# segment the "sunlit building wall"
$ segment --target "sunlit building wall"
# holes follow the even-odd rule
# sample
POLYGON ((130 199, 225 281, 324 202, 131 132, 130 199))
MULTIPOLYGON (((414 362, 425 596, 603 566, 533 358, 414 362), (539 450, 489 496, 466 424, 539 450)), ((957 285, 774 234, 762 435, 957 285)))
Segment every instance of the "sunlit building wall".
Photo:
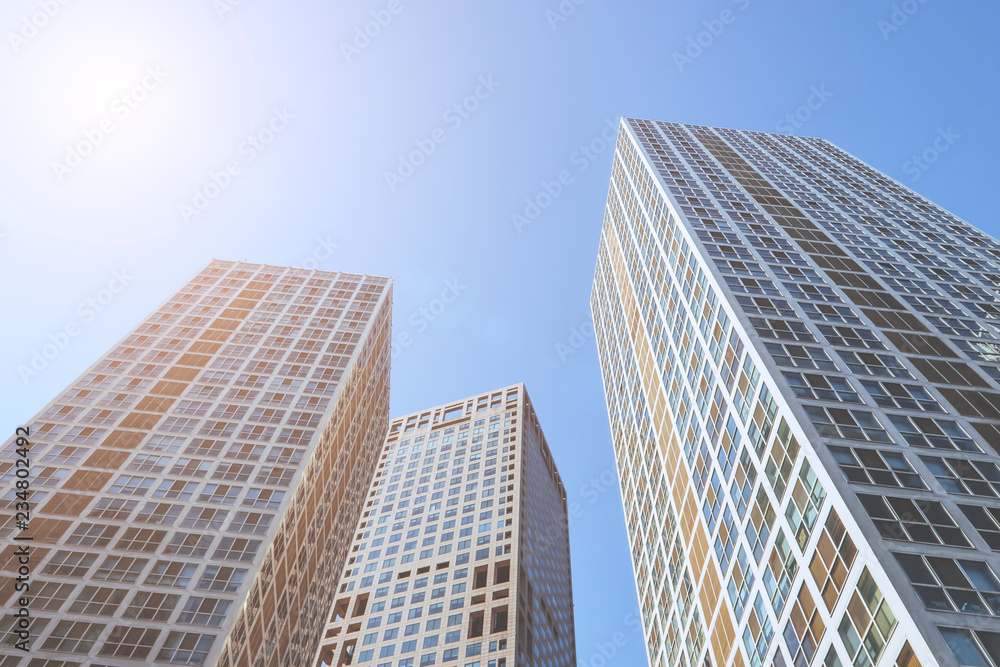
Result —
MULTIPOLYGON (((30 421, 32 518, 27 531, 17 529, 10 511, 2 533, 5 621, 0 663, 3 667, 122 667, 140 664, 270 667, 308 664, 316 649, 387 427, 392 286, 387 278, 214 260, 30 421), (20 595, 12 589, 18 566, 15 538, 31 535, 30 652, 20 651, 11 613, 20 595)), ((0 466, 5 501, 14 501, 13 439, 0 466)))
POLYGON ((650 665, 831 666, 1000 665, 1000 335, 1000 243, 824 140, 626 118, 620 125, 592 298, 596 334, 650 665))

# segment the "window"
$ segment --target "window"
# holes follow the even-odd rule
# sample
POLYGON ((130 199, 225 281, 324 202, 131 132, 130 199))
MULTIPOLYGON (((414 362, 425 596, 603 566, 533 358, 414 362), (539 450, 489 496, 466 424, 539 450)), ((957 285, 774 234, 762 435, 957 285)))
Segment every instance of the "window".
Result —
POLYGON ((214 642, 216 636, 176 631, 171 631, 165 641, 156 659, 157 662, 167 662, 176 664, 203 665, 214 642))
POLYGON ((139 454, 134 457, 127 467, 128 470, 142 472, 160 473, 164 471, 166 464, 170 461, 170 457, 157 455, 139 454))
POLYGON ((853 483, 900 488, 926 490, 926 486, 901 452, 832 446, 828 448, 847 479, 853 483))
POLYGON ((862 402, 857 393, 846 378, 816 374, 782 372, 783 376, 797 398, 804 399, 857 403, 862 402))
POLYGON ((814 343, 818 342, 804 323, 796 320, 769 319, 750 317, 749 321, 759 336, 766 339, 788 340, 793 341, 814 343))
POLYGON ((827 608, 831 612, 836 605, 857 554, 857 549, 836 512, 831 510, 819 539, 809 568, 827 608))
POLYGON ((172 555, 201 557, 205 555, 213 540, 213 536, 209 535, 202 535, 191 533, 177 532, 172 537, 170 541, 164 549, 164 555, 172 555))
POLYGON ((226 441, 196 438, 192 440, 190 445, 184 451, 185 454, 194 456, 217 457, 226 441))
POLYGON ((791 500, 786 509, 786 518, 793 532, 800 549, 804 549, 817 519, 826 494, 808 461, 803 461, 796 483, 792 491, 791 500))
POLYGON ((86 546, 100 548, 106 547, 117 533, 120 528, 116 526, 81 523, 66 540, 66 545, 73 545, 86 546))
POLYGON ((941 388, 940 390, 945 399, 950 403, 958 414, 963 416, 996 420, 1000 419, 1000 394, 992 392, 969 390, 960 390, 948 388, 941 388))
POLYGON ((87 427, 75 426, 70 428, 68 432, 61 439, 68 442, 73 442, 81 444, 97 444, 107 431, 107 429, 100 429, 92 427, 87 427))
POLYGON ((185 440, 184 438, 159 434, 153 434, 143 446, 144 450, 174 454, 180 451, 181 446, 185 440))
POLYGON ((981 449, 956 422, 944 419, 902 415, 887 415, 889 419, 909 445, 924 448, 945 449, 981 453, 981 449))
POLYGON ((903 299, 909 303, 913 309, 920 313, 929 314, 933 314, 964 315, 965 313, 953 301, 925 296, 904 295, 903 299))
POLYGON ((234 560, 246 562, 251 562, 255 557, 261 545, 261 540, 252 540, 241 538, 223 537, 219 546, 212 557, 217 559, 234 560))
POLYGON ((158 561, 154 566, 144 582, 147 585, 158 585, 183 588, 187 586, 197 569, 198 564, 168 561, 158 561))
POLYGON ((146 477, 127 475, 119 475, 115 481, 108 489, 108 493, 116 493, 130 495, 137 495, 141 496, 145 495, 152 486, 154 479, 146 477))
POLYGON ((959 505, 960 508, 992 550, 1000 552, 1000 508, 986 507, 975 505, 959 505))
POLYGON ((820 285, 789 283, 782 283, 785 288, 793 298, 809 301, 816 301, 838 303, 843 303, 843 300, 835 293, 833 289, 824 285, 820 285))
POLYGON ((275 463, 287 465, 298 465, 301 461, 304 454, 305 450, 293 447, 273 446, 266 459, 266 463, 275 463))
POLYGON ((974 320, 951 317, 941 317, 930 315, 924 315, 925 319, 940 332, 945 334, 958 336, 991 339, 996 335, 993 331, 984 325, 974 320))
POLYGON ((750 561, 742 545, 737 554, 736 564, 727 587, 729 598, 735 612, 737 621, 741 620, 747 604, 750 591, 755 580, 750 561))
POLYGON ((45 582, 35 582, 31 587, 31 605, 34 610, 45 611, 58 611, 66 601, 75 588, 75 584, 69 583, 45 582))
POLYGON ((273 519, 273 515, 254 512, 237 512, 233 521, 229 528, 230 531, 237 532, 260 534, 265 534, 269 528, 273 519))
POLYGON ((972 547, 941 502, 929 500, 904 498, 880 495, 858 494, 859 499, 881 535, 884 539, 961 547, 972 547))
POLYGON ((277 509, 284 498, 285 492, 266 489, 250 489, 242 504, 247 506, 265 509, 277 509))
POLYGON ((197 459, 179 458, 170 472, 171 475, 187 476, 201 478, 205 476, 213 463, 207 460, 197 459))
POLYGON ((232 601, 210 598, 206 598, 191 596, 178 618, 178 622, 183 624, 198 625, 210 627, 220 627, 224 621, 232 605, 232 601))
POLYGON ((793 665, 807 665, 811 664, 826 629, 824 624, 806 584, 802 582, 783 634, 793 665))
POLYGON ((744 647, 749 658, 750 667, 761 667, 763 658, 767 653, 771 641, 773 637, 773 627, 762 597, 758 594, 751 610, 749 619, 743 635, 744 647))
POLYGON ((895 662, 895 667, 921 667, 921 665, 908 641, 903 643, 904 644, 895 662))
POLYGON ((986 497, 995 497, 1000 496, 1000 470, 995 463, 966 459, 920 456, 921 460, 925 463, 948 493, 963 495, 976 495, 986 497))
POLYGON ((776 616, 780 617, 791 588, 792 582, 798 570, 798 566, 782 530, 779 527, 776 539, 762 577, 763 582, 776 616))
POLYGON ((903 378, 912 379, 912 374, 904 367, 902 363, 893 356, 853 350, 846 351, 836 350, 836 352, 847 366, 851 372, 860 375, 903 378))
POLYGON ((147 502, 143 508, 136 517, 135 521, 151 524, 172 526, 181 513, 183 507, 179 505, 174 505, 167 503, 147 502))
POLYGON ((114 582, 133 583, 138 580, 139 575, 149 561, 145 559, 130 557, 107 556, 93 576, 96 579, 114 582))
POLYGON ((86 448, 61 445, 55 445, 41 458, 41 462, 63 464, 73 466, 78 465, 83 459, 84 455, 89 454, 91 450, 86 448))
POLYGON ((237 592, 245 577, 248 570, 241 568, 226 567, 215 565, 208 565, 196 586, 196 590, 204 590, 217 591, 231 593, 237 592))
POLYGON ((952 628, 938 627, 946 642, 956 657, 960 667, 995 667, 1000 665, 1000 634, 981 630, 974 631, 963 628, 952 628))
POLYGON ((935 611, 956 611, 964 613, 1000 616, 1000 583, 987 563, 979 561, 960 560, 944 557, 912 554, 894 553, 895 558, 906 574, 915 591, 927 609, 935 611))
POLYGON ((145 660, 159 636, 160 631, 156 629, 147 629, 124 626, 116 626, 112 631, 100 650, 99 655, 134 660, 145 660))
POLYGON ((799 303, 799 306, 810 320, 814 321, 833 322, 845 324, 860 324, 861 320, 849 307, 824 303, 799 303))
POLYGON ((284 486, 288 486, 295 473, 295 469, 269 466, 263 466, 254 480, 255 483, 262 484, 284 486))
POLYGON ((820 436, 850 440, 892 443, 891 438, 872 413, 867 411, 843 409, 839 408, 805 405, 803 407, 820 436))
POLYGON ((51 559, 42 570, 43 574, 52 575, 58 577, 68 577, 79 578, 84 576, 97 559, 98 555, 78 552, 58 551, 51 559))
POLYGON ((764 553, 764 547, 769 539, 776 515, 764 489, 759 487, 755 503, 750 513, 750 519, 746 528, 746 537, 753 553, 755 562, 759 563, 764 553))
POLYGON ((885 350, 885 346, 872 331, 866 329, 838 326, 818 325, 818 330, 828 342, 831 345, 839 347, 861 348, 885 350))
POLYGON ((181 481, 163 480, 158 487, 153 493, 153 497, 162 498, 184 500, 190 500, 195 490, 198 486, 198 482, 187 482, 181 481))
POLYGON ((147 621, 168 621, 172 613, 180 599, 180 595, 145 591, 138 591, 123 614, 123 618, 147 621))
POLYGON ((787 301, 781 299, 769 298, 761 296, 752 296, 736 295, 736 301, 746 314, 751 315, 756 315, 771 316, 785 318, 794 318, 796 314, 787 301))
POLYGON ((782 344, 766 342, 765 346, 775 363, 780 366, 824 370, 837 370, 835 363, 830 359, 825 350, 821 348, 790 344, 782 344))
POLYGON ((906 385, 899 383, 872 381, 862 380, 861 384, 873 399, 878 406, 886 408, 894 408, 927 411, 932 412, 944 412, 940 405, 926 389, 918 385, 906 385))
POLYGON ((229 514, 229 510, 214 508, 208 508, 192 507, 182 522, 180 527, 190 528, 216 530, 220 530, 229 514))
POLYGON ((769 457, 765 465, 765 473, 774 492, 779 501, 783 499, 791 471, 794 466, 801 448, 792 434, 787 422, 782 417, 776 432, 776 436, 771 449, 769 457))
POLYGON ((42 645, 42 649, 52 651, 67 653, 84 654, 89 653, 97 639, 106 626, 99 623, 89 623, 85 621, 76 621, 61 620, 42 645))
POLYGON ((237 498, 241 492, 241 488, 237 486, 207 484, 198 498, 198 502, 205 502, 229 505, 235 504, 237 498))
POLYGON ((151 553, 156 551, 166 534, 166 531, 149 529, 131 528, 127 528, 115 546, 116 549, 151 553))
POLYGON ((722 520, 719 527, 719 532, 714 545, 721 572, 726 573, 733 554, 736 542, 739 534, 730 509, 728 505, 723 508, 722 515, 722 520))
POLYGON ((69 608, 69 613, 103 616, 113 616, 126 597, 127 591, 123 589, 107 588, 91 586, 85 586, 69 608))
POLYGON ((861 667, 877 664, 887 641, 896 626, 896 620, 866 567, 859 580, 838 631, 854 667, 861 667))

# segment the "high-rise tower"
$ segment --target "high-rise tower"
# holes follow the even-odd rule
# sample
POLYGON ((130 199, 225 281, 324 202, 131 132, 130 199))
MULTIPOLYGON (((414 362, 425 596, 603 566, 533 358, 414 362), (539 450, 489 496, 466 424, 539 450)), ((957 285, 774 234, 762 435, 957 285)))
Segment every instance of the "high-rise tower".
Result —
POLYGON ((0 655, 2 667, 123 667, 140 664, 270 667, 308 664, 314 654, 387 428, 391 305, 391 281, 385 278, 214 260, 29 422, 31 518, 26 530, 14 524, 17 441, 10 440, 0 465, 3 490, 10 507, 0 539, 3 550, 3 601, 7 610, 0 655), (29 549, 30 592, 14 592, 22 548, 29 549), (29 653, 19 650, 19 628, 27 634, 29 653), (27 620, 14 616, 26 596, 27 620))
POLYGON ((457 401, 392 420, 331 613, 316 665, 364 665, 374 667, 422 667, 453 663, 467 667, 576 667, 566 493, 523 383, 457 401))
POLYGON ((592 298, 595 326, 649 657, 652 665, 1000 666, 1000 272, 1000 243, 824 140, 625 118, 620 127, 592 298))

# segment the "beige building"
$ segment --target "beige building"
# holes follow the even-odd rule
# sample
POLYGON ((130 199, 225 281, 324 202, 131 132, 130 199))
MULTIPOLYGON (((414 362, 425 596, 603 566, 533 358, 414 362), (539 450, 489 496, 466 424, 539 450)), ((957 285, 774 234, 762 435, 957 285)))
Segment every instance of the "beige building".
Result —
POLYGON ((353 541, 315 664, 319 666, 412 667, 453 664, 463 667, 573 667, 576 663, 566 493, 523 383, 474 396, 392 420, 353 541))
MULTIPOLYGON (((308 664, 314 655, 387 429, 392 283, 385 278, 214 260, 30 421, 32 517, 27 532, 16 528, 12 511, 0 537, 3 554, 3 600, 7 613, 0 651, 1 667, 124 667, 141 664, 289 667, 308 664), (18 568, 17 548, 30 543, 30 651, 18 650, 17 618, 11 617, 21 595, 12 590, 18 568), (33 542, 14 541, 30 533, 33 542)), ((13 439, 0 466, 5 501, 14 501, 13 439)))

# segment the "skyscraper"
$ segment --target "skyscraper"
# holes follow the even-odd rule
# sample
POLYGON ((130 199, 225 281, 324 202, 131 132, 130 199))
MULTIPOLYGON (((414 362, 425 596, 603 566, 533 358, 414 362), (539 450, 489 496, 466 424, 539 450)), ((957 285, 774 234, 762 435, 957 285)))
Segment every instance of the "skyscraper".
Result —
POLYGON ((373 667, 418 667, 453 663, 467 667, 571 667, 576 665, 566 494, 536 415, 522 383, 425 410, 392 420, 331 613, 316 665, 369 665, 373 667))
MULTIPOLYGON (((30 521, 26 531, 15 527, 11 510, 3 530, 3 599, 7 613, 0 662, 3 667, 121 667, 138 664, 208 665, 253 667, 307 665, 315 651, 387 426, 392 281, 385 278, 214 260, 30 421, 30 521), (20 549, 29 544, 30 592, 13 591, 20 549), (19 650, 18 619, 10 615, 27 595, 29 653, 19 650)), ((15 500, 14 441, 0 465, 6 501, 15 500)))
POLYGON ((1000 243, 824 140, 625 118, 620 127, 592 297, 594 320, 648 653, 652 665, 1000 666, 1000 340, 1000 243))

